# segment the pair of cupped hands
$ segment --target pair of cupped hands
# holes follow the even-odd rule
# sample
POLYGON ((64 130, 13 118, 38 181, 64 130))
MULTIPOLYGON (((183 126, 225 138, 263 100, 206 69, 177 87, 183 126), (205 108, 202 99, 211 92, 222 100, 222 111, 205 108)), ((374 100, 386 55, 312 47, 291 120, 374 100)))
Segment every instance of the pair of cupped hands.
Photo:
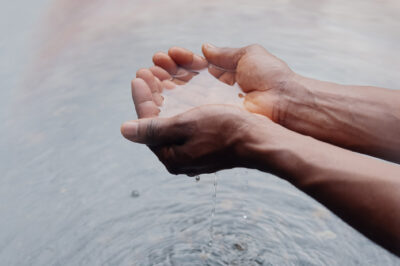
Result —
POLYGON ((290 131, 278 124, 283 114, 281 100, 289 85, 296 75, 287 64, 270 53, 259 45, 252 45, 241 48, 219 48, 205 43, 202 47, 203 57, 183 48, 175 47, 169 49, 168 53, 157 52, 153 57, 154 66, 147 69, 140 69, 132 83, 132 97, 139 119, 125 122, 120 129, 124 137, 134 142, 145 144, 149 147, 172 174, 185 174, 192 176, 237 167, 257 168, 256 150, 266 146, 278 145, 284 135, 288 135, 290 131), (158 117, 163 101, 163 88, 173 89, 176 84, 183 84, 191 79, 194 73, 205 68, 214 76, 221 81, 230 85, 237 83, 245 95, 243 108, 224 104, 200 106, 175 116, 167 118, 158 117))

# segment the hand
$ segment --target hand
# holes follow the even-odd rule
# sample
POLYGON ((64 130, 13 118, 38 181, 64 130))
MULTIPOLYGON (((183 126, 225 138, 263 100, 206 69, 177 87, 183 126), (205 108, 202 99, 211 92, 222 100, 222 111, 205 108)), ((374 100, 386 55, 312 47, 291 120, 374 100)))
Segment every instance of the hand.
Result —
POLYGON ((246 94, 244 104, 247 110, 264 115, 277 122, 278 114, 273 110, 279 105, 280 98, 284 93, 290 80, 295 77, 295 73, 290 69, 286 63, 270 53, 260 45, 252 45, 241 48, 218 48, 206 43, 202 48, 203 53, 210 64, 209 69, 210 73, 224 82, 231 84, 237 83, 246 94))
POLYGON ((202 49, 205 59, 185 49, 178 47, 172 47, 167 54, 163 53, 156 53, 153 58, 153 61, 156 66, 149 69, 153 74, 162 81, 164 80, 168 82, 172 78, 176 84, 181 84, 189 80, 193 76, 193 72, 207 67, 210 73, 223 82, 233 85, 236 81, 246 95, 244 103, 247 110, 264 115, 277 122, 280 114, 278 112, 282 104, 280 100, 289 85, 296 75, 287 65, 286 63, 274 56, 262 47, 258 45, 252 45, 241 48, 218 48, 208 44, 204 44, 202 49))
POLYGON ((132 81, 132 95, 140 120, 123 123, 121 130, 123 136, 132 141, 139 143, 147 144, 160 160, 172 174, 186 174, 192 176, 204 173, 209 173, 224 169, 236 167, 256 167, 253 147, 260 147, 262 143, 268 143, 266 134, 282 135, 276 131, 278 126, 268 119, 262 116, 252 114, 242 109, 227 105, 208 105, 199 107, 171 118, 157 118, 158 109, 156 101, 152 94, 157 88, 156 82, 148 84, 143 79, 137 78, 132 81))

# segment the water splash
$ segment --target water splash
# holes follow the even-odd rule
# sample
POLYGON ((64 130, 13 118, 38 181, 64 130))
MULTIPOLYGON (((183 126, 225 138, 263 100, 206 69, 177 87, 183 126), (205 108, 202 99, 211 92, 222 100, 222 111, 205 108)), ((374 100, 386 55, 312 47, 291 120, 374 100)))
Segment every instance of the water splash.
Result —
POLYGON ((214 219, 216 207, 217 186, 217 175, 218 174, 214 173, 214 180, 213 185, 214 189, 212 199, 212 208, 210 220, 210 229, 209 227, 210 240, 208 244, 211 248, 213 246, 214 238, 214 219))
POLYGON ((242 218, 246 220, 247 220, 248 216, 247 199, 246 201, 248 191, 249 189, 249 182, 248 177, 249 171, 247 170, 243 170, 243 176, 245 184, 244 185, 243 192, 245 196, 245 197, 242 201, 242 218))

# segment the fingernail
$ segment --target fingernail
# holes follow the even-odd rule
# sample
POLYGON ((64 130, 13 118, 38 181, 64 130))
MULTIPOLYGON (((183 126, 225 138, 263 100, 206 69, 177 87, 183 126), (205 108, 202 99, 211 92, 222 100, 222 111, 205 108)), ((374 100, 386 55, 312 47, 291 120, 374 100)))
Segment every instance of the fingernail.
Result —
POLYGON ((215 46, 209 43, 206 43, 205 46, 207 49, 210 48, 215 48, 215 46))
POLYGON ((137 138, 137 136, 138 122, 134 121, 128 121, 130 122, 125 122, 121 127, 121 132, 124 137, 130 140, 135 141, 137 138))

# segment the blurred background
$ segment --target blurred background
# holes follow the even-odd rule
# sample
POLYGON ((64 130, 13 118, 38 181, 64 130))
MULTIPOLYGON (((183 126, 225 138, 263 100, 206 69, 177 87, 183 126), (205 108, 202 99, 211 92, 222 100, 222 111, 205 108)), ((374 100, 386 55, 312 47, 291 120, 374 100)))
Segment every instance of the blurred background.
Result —
POLYGON ((331 0, 221 1, 83 0, 24 0, 2 1, 0 13, 0 85, 0 265, 400 265, 400 260, 359 234, 322 206, 285 182, 271 175, 249 170, 238 169, 219 172, 214 216, 210 215, 214 206, 214 176, 202 176, 199 182, 184 176, 171 176, 146 147, 130 143, 121 137, 119 130, 121 122, 136 117, 130 94, 130 82, 138 68, 151 66, 152 54, 178 44, 199 53, 202 42, 235 47, 259 43, 284 60, 297 72, 314 78, 352 84, 365 84, 399 89, 400 2, 396 0, 331 0))

